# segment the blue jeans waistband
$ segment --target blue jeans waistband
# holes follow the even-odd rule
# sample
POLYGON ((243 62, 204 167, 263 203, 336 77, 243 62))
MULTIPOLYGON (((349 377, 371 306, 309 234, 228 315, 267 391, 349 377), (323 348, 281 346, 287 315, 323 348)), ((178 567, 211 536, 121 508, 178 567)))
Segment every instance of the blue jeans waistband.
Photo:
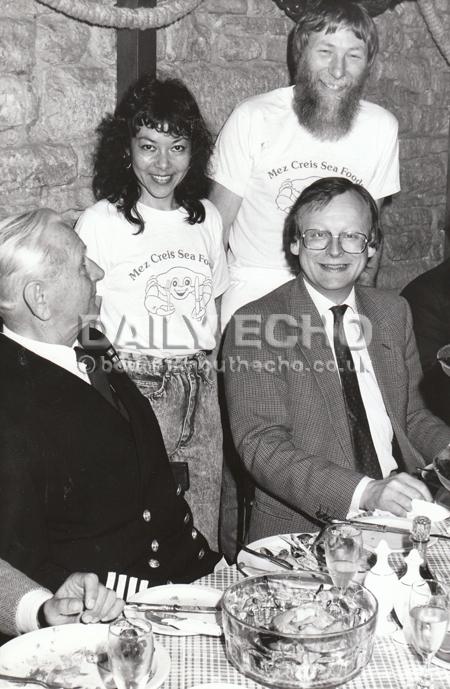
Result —
POLYGON ((126 371, 135 375, 153 375, 168 376, 172 374, 182 373, 186 373, 190 371, 197 372, 207 371, 212 367, 207 357, 207 352, 201 351, 195 353, 191 355, 177 357, 159 358, 139 352, 119 351, 121 361, 126 371))

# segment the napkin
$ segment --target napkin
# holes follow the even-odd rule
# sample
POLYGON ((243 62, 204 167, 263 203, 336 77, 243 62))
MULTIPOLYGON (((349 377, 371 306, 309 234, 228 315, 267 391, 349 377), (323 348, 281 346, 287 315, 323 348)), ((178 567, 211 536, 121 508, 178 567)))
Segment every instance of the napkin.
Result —
POLYGON ((420 515, 426 516, 433 522, 438 522, 450 517, 450 510, 442 505, 425 501, 420 499, 412 499, 412 509, 407 515, 408 520, 420 515))

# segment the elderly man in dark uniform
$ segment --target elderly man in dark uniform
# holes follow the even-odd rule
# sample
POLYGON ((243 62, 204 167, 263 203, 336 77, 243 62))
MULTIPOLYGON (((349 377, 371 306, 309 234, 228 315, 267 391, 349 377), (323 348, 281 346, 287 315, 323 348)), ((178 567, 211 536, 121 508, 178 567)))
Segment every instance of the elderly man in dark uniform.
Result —
POLYGON ((96 283, 103 275, 102 269, 86 257, 84 244, 60 216, 45 208, 9 218, 0 223, 0 315, 4 321, 0 342, 0 556, 41 584, 55 590, 72 571, 94 571, 104 583, 109 572, 121 573, 159 584, 169 581, 191 581, 211 571, 218 559, 195 527, 189 507, 182 496, 181 486, 175 484, 156 418, 150 406, 123 371, 111 345, 96 331, 86 331, 83 341, 77 340, 82 317, 95 312, 96 283))

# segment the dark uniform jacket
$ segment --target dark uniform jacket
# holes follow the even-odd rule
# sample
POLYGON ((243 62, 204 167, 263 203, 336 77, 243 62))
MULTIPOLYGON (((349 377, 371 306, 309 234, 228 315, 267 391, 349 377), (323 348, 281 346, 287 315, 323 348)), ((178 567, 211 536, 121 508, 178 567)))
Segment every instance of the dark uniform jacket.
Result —
POLYGON ((149 403, 138 391, 126 374, 113 369, 107 376, 128 413, 129 422, 94 388, 64 369, 24 348, 0 333, 0 556, 40 583, 54 590, 72 571, 94 571, 104 583, 109 570, 148 579, 155 584, 171 581, 189 582, 211 571, 218 559, 193 524, 191 511, 175 485, 157 421, 149 403))

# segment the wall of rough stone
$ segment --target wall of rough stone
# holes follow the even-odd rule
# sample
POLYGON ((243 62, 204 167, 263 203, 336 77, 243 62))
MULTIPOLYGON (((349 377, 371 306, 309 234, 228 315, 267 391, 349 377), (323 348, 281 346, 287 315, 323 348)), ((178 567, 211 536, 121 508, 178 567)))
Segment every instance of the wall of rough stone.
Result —
POLYGON ((61 15, 32 0, 2 0, 0 22, 0 216, 40 206, 48 206, 73 217, 92 202, 91 185, 91 156, 95 135, 95 125, 106 110, 114 109, 116 59, 114 31, 92 27, 61 15))
MULTIPOLYGON (((33 0, 2 0, 0 39, 0 215, 45 204, 74 217, 92 201, 90 186, 92 146, 95 139, 95 127, 104 112, 114 108, 115 92, 115 31, 95 28, 60 15, 33 0)), ((385 248, 380 278, 382 285, 399 289, 414 276, 442 259, 449 122, 450 69, 436 48, 413 0, 408 0, 376 19, 382 46, 367 89, 367 97, 389 108, 400 121, 402 191, 384 211, 385 248)), ((213 130, 217 131, 235 104, 247 96, 287 84, 286 37, 293 25, 271 0, 205 0, 196 11, 170 27, 158 31, 158 70, 183 77, 195 94, 213 130)), ((450 32, 450 8, 447 0, 435 0, 444 24, 450 32)), ((113 5, 115 0, 100 0, 113 5)))
MULTIPOLYGON (((379 285, 400 289, 412 278, 440 261, 443 254, 447 156, 449 134, 450 69, 436 47, 423 21, 416 3, 409 0, 376 18, 380 36, 380 53, 373 69, 365 96, 391 110, 399 120, 402 191, 383 212, 385 244, 379 285)), ((197 11, 158 35, 158 68, 182 76, 197 96, 214 130, 218 129, 234 105, 247 96, 287 84, 286 55, 286 36, 293 25, 271 0, 207 0, 197 11)), ((436 0, 440 15, 450 34, 450 5, 447 0, 436 0)))

